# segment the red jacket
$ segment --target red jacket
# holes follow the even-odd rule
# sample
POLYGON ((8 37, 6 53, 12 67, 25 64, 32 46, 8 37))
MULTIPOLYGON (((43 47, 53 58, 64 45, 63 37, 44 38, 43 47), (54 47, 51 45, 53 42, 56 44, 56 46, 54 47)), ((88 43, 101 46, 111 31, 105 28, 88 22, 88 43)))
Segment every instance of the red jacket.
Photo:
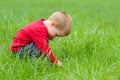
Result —
POLYGON ((48 38, 47 40, 48 34, 48 32, 46 27, 43 22, 44 20, 45 19, 42 19, 35 21, 29 24, 23 28, 19 30, 15 37, 14 38, 12 43, 10 47, 11 51, 15 53, 15 52, 19 51, 21 47, 25 46, 25 45, 30 43, 33 42, 34 42, 36 46, 37 46, 40 51, 42 51, 43 54, 49 58, 51 62, 57 62, 57 59, 52 52, 48 44, 48 38))

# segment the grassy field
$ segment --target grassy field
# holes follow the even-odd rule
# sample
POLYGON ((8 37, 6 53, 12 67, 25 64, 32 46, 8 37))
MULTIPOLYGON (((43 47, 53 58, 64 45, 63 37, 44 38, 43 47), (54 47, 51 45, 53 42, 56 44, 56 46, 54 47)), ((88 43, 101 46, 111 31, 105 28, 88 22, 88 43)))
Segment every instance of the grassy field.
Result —
POLYGON ((50 0, 52 1, 46 0, 0 0, 0 80, 120 80, 120 0, 50 0), (50 45, 54 53, 58 59, 62 62, 63 62, 63 66, 60 68, 56 66, 51 64, 47 59, 42 56, 41 57, 40 59, 36 60, 30 60, 32 59, 25 60, 21 60, 16 57, 9 51, 9 47, 11 43, 14 36, 19 29, 27 24, 32 21, 41 18, 41 17, 47 19, 51 14, 55 11, 64 11, 70 13, 73 19, 73 23, 72 30, 71 34, 67 37, 61 38, 57 38, 53 41, 55 42, 50 42, 50 45))

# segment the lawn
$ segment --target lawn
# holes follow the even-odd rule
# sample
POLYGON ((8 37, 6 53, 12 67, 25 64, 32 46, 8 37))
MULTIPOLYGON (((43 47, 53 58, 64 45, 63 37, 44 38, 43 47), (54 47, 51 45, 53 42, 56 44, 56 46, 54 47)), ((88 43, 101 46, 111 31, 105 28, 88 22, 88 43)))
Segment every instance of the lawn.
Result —
POLYGON ((54 0, 48 1, 50 0, 0 0, 0 80, 120 80, 120 0, 54 0), (18 57, 14 55, 10 52, 9 47, 17 31, 24 26, 32 21, 36 20, 40 18, 44 18, 46 19, 55 11, 63 11, 68 13, 72 16, 73 20, 72 32, 71 32, 69 36, 61 38, 57 38, 53 41, 49 42, 52 50, 58 59, 63 63, 63 67, 57 67, 57 66, 50 63, 47 59, 42 56, 37 60, 35 59, 30 59, 24 60, 18 59, 18 57))

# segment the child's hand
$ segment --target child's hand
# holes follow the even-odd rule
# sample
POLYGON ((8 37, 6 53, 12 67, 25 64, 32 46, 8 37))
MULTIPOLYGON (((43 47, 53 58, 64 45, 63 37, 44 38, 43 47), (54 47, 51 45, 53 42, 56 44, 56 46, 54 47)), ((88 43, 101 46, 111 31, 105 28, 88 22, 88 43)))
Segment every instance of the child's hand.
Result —
POLYGON ((60 67, 62 67, 62 61, 61 63, 58 59, 58 62, 56 64, 60 67))

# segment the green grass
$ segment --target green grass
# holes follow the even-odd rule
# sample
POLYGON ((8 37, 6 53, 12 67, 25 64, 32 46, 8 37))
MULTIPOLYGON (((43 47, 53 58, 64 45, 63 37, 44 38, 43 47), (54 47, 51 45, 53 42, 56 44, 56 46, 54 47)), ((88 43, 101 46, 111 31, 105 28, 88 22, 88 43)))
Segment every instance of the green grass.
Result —
POLYGON ((120 9, 119 4, 120 6, 120 1, 118 0, 50 0, 52 1, 44 0, 0 0, 0 80, 120 80, 120 9), (55 42, 50 42, 50 45, 53 51, 56 56, 63 64, 62 68, 56 67, 58 66, 53 65, 46 59, 45 59, 42 55, 40 59, 36 60, 29 59, 27 60, 20 60, 9 51, 9 47, 11 43, 14 36, 18 30, 30 22, 34 20, 36 20, 42 17, 47 19, 54 11, 59 11, 57 10, 64 11, 70 13, 73 19, 73 25, 71 34, 67 37, 61 38, 57 38, 53 41, 55 42))

